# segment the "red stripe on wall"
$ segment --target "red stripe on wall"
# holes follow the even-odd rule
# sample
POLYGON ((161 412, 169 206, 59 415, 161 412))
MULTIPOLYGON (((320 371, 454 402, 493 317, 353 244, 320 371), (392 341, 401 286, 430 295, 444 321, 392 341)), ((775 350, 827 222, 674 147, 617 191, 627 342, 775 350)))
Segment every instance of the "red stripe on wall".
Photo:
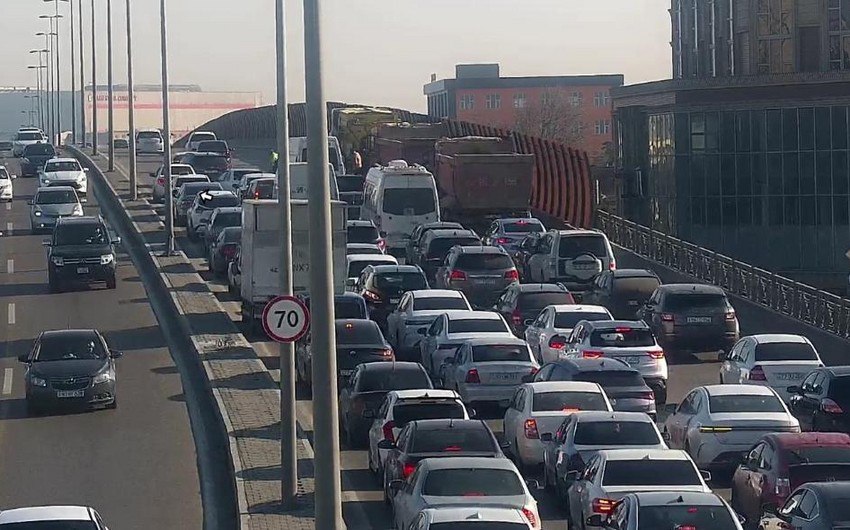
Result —
MULTIPOLYGON (((170 104, 170 110, 197 110, 201 109, 218 110, 239 110, 256 108, 255 103, 239 103, 235 104, 217 103, 200 103, 182 104, 170 104)), ((138 103, 134 105, 134 109, 162 109, 162 103, 138 103)), ((113 109, 126 109, 130 106, 125 102, 114 102, 113 109)), ((98 102, 97 109, 108 109, 108 102, 98 102)), ((91 109, 91 105, 87 105, 87 108, 91 109)))

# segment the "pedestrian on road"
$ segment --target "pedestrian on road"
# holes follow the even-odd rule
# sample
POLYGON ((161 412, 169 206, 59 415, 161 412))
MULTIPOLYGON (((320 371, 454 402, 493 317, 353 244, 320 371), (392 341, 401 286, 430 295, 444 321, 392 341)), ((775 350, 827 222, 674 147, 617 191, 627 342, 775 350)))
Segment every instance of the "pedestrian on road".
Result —
POLYGON ((272 150, 271 153, 270 157, 271 161, 272 172, 275 173, 277 172, 279 158, 279 154, 276 151, 272 150))

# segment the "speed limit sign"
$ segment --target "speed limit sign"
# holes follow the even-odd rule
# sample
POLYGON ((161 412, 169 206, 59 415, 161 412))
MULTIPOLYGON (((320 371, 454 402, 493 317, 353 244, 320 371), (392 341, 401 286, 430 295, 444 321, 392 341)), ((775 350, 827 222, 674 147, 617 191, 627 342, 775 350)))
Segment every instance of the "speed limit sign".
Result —
POLYGON ((308 330, 310 321, 309 310, 302 300, 296 297, 284 295, 274 298, 265 306, 262 317, 264 329, 269 337, 278 342, 294 342, 300 339, 308 330))

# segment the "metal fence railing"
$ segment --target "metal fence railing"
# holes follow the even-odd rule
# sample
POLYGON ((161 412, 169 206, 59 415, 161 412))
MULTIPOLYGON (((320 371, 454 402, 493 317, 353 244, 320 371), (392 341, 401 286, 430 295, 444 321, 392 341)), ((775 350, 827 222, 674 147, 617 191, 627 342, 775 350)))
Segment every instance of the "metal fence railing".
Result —
POLYGON ((728 292, 787 316, 806 323, 844 338, 850 338, 850 300, 815 288, 646 227, 598 209, 596 213, 596 224, 608 237, 611 242, 676 271, 693 276, 699 280, 722 287, 728 292))

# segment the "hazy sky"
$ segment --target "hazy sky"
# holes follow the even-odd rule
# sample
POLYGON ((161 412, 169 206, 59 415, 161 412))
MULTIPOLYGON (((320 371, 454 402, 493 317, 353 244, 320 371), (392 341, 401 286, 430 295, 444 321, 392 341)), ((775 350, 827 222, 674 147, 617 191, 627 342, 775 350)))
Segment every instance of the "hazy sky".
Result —
MULTIPOLYGON (((627 84, 670 77, 670 0, 323 0, 325 97, 332 100, 391 105, 420 111, 426 108, 422 88, 433 72, 440 78, 453 77, 456 63, 499 62, 503 76, 624 73, 627 84)), ((170 83, 202 85, 205 90, 233 90, 262 91, 266 104, 272 101, 275 93, 274 0, 168 0, 170 83)), ((27 53, 44 42, 33 34, 46 28, 48 22, 37 18, 39 14, 54 12, 53 4, 35 0, 0 0, 0 34, 4 35, 0 56, 0 86, 34 85, 34 74, 25 68, 36 57, 27 53)), ((136 84, 159 82, 159 0, 133 0, 136 84)), ((287 0, 289 79, 290 101, 303 100, 303 35, 301 2, 287 0)), ((114 21, 115 83, 126 82, 125 25, 125 0, 112 0, 114 21)), ((106 0, 95 0, 98 11, 99 83, 106 83, 106 0)), ((68 87, 68 4, 62 1, 59 8, 66 18, 62 20, 63 87, 68 87)), ((91 0, 84 0, 87 63, 89 59, 90 12, 91 0)), ((90 81, 90 64, 85 68, 90 81)))

